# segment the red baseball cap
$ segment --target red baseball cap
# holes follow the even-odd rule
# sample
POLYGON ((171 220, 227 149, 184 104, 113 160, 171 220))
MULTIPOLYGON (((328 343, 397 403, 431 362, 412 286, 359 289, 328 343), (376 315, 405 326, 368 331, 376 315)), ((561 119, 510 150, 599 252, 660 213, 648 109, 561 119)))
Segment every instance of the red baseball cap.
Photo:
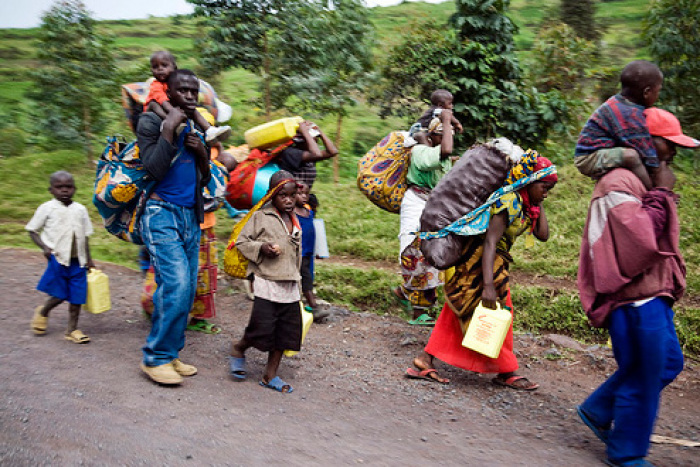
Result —
POLYGON ((700 141, 683 134, 679 120, 670 112, 656 107, 652 107, 645 110, 644 113, 649 131, 652 136, 657 136, 662 137, 684 147, 691 148, 695 148, 700 146, 700 141))

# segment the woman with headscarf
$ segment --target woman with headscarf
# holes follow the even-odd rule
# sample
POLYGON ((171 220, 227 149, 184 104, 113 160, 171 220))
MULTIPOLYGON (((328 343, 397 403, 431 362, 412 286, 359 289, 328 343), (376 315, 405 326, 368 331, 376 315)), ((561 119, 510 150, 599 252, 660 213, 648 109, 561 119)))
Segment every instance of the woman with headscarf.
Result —
MULTIPOLYGON (((541 241, 548 241, 549 227, 542 203, 557 181, 556 168, 549 160, 530 149, 510 172, 503 187, 489 197, 486 203, 444 229, 457 234, 468 235, 461 257, 464 258, 454 267, 454 274, 448 278, 444 286, 446 302, 424 351, 413 360, 415 368, 409 368, 406 373, 408 377, 426 379, 442 383, 450 381, 439 376, 434 366, 435 357, 453 366, 479 373, 497 373, 493 383, 521 390, 535 390, 539 385, 515 374, 518 364, 513 348, 512 323, 498 357, 493 359, 462 346, 462 341, 474 311, 481 300, 487 308, 495 308, 497 300, 513 310, 510 296, 508 267, 512 259, 509 252, 517 237, 523 234, 528 235, 527 243, 535 238, 541 241)), ((440 235, 440 231, 435 234, 420 234, 424 238, 440 235)))

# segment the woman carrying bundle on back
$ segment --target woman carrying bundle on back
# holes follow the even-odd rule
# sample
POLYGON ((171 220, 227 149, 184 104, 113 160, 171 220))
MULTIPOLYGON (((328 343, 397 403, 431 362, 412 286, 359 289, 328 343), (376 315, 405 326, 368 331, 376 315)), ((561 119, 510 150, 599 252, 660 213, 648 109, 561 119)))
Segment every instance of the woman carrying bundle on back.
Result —
MULTIPOLYGON (((498 373, 492 383, 520 390, 536 390, 538 385, 515 373, 519 366, 513 350, 512 323, 507 334, 498 358, 493 359, 462 346, 462 341, 473 314, 480 300, 486 308, 496 308, 496 301, 501 302, 512 309, 509 285, 509 264, 512 260, 509 252, 518 236, 525 233, 546 242, 550 234, 545 212, 541 204, 557 181, 556 169, 548 159, 531 150, 523 155, 519 163, 512 168, 507 177, 504 186, 513 185, 514 190, 490 199, 493 203, 485 209, 487 224, 482 228, 483 234, 467 237, 460 261, 455 266, 454 274, 447 279, 444 287, 446 302, 424 351, 413 360, 415 368, 409 368, 406 373, 407 377, 431 380, 444 384, 450 381, 439 376, 434 366, 434 357, 449 364, 469 371, 481 373, 498 373)), ((467 222, 464 227, 473 230, 475 222, 484 222, 484 217, 477 217, 471 224, 467 222)))

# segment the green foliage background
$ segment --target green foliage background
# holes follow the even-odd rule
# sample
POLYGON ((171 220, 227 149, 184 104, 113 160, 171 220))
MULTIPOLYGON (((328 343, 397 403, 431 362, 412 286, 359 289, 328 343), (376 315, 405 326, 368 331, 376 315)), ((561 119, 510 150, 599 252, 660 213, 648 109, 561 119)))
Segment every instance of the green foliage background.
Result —
MULTIPOLYGON (((381 119, 376 109, 360 98, 358 106, 349 108, 344 126, 340 159, 340 184, 333 184, 331 164, 319 164, 319 182, 313 186, 321 202, 318 216, 325 220, 332 256, 347 256, 342 263, 318 260, 318 296, 360 310, 402 315, 385 291, 398 283, 397 269, 370 266, 396 264, 398 217, 375 208, 355 189, 356 160, 388 132, 405 124, 397 118, 381 119)), ((36 29, 0 30, 0 246, 35 248, 23 228, 38 205, 47 200, 48 174, 61 168, 75 173, 78 189, 76 200, 87 206, 97 227, 101 222, 90 200, 95 165, 86 163, 80 148, 68 147, 33 134, 27 116, 25 93, 31 87, 28 71, 36 67, 36 29), (16 138, 10 151, 5 148, 11 138, 16 138)), ((551 240, 526 251, 521 243, 516 243, 513 269, 535 274, 575 280, 580 238, 592 184, 571 166, 572 141, 558 135, 537 149, 560 164, 560 182, 546 203, 552 230, 551 240)), ((204 34, 195 21, 187 17, 97 22, 101 31, 114 36, 121 82, 144 80, 150 75, 146 62, 153 50, 168 49, 174 53, 181 67, 193 68, 207 78, 199 66, 193 40, 204 34)), ((690 354, 700 352, 700 315, 698 293, 700 282, 700 228, 694 211, 700 206, 700 187, 693 158, 685 155, 679 159, 678 188, 681 195, 681 244, 688 266, 688 293, 691 297, 676 307, 679 336, 690 354)), ((586 325, 575 291, 513 285, 518 325, 522 330, 565 332, 591 342, 605 337, 586 325)), ((597 16, 604 22, 603 39, 616 61, 601 65, 616 68, 635 58, 650 58, 640 37, 641 20, 650 2, 642 0, 622 0, 599 4, 597 16)), ((260 100, 258 78, 246 70, 233 69, 210 80, 223 100, 234 107, 232 144, 242 144, 244 130, 264 121, 260 100)), ((429 17, 444 25, 455 10, 453 1, 440 4, 406 3, 393 7, 372 9, 370 17, 376 29, 375 64, 383 59, 385 51, 401 42, 402 33, 413 18, 429 17)), ((558 0, 512 0, 508 13, 519 28, 514 37, 517 56, 525 66, 544 18, 557 18, 558 0)), ((95 258, 136 268, 137 249, 97 228, 91 243, 95 258)), ((116 133, 130 135, 120 104, 120 90, 114 88, 112 104, 106 111, 110 124, 100 137, 116 133)), ((234 223, 220 211, 217 233, 225 241, 234 223)), ((335 120, 317 119, 329 134, 333 132, 335 120)), ((586 109, 572 126, 581 125, 591 112, 586 109)), ((593 105, 595 98, 589 91, 587 97, 593 105)))

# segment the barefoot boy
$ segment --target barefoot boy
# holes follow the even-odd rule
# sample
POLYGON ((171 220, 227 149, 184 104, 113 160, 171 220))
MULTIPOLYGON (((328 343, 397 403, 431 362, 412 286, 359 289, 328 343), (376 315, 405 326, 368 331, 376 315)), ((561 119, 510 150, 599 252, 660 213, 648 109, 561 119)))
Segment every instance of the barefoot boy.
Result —
POLYGON ((37 335, 46 334, 49 312, 64 301, 68 300, 70 317, 64 338, 76 344, 88 343, 90 339, 77 326, 81 305, 86 302, 87 288, 87 268, 94 268, 89 249, 88 236, 94 232, 86 209, 83 205, 72 200, 76 189, 73 177, 69 172, 59 171, 51 174, 49 191, 55 198, 44 203, 38 208, 30 221, 25 227, 34 243, 41 248, 48 261, 47 267, 37 286, 38 290, 50 295, 45 304, 36 308, 30 325, 33 332, 37 335))

